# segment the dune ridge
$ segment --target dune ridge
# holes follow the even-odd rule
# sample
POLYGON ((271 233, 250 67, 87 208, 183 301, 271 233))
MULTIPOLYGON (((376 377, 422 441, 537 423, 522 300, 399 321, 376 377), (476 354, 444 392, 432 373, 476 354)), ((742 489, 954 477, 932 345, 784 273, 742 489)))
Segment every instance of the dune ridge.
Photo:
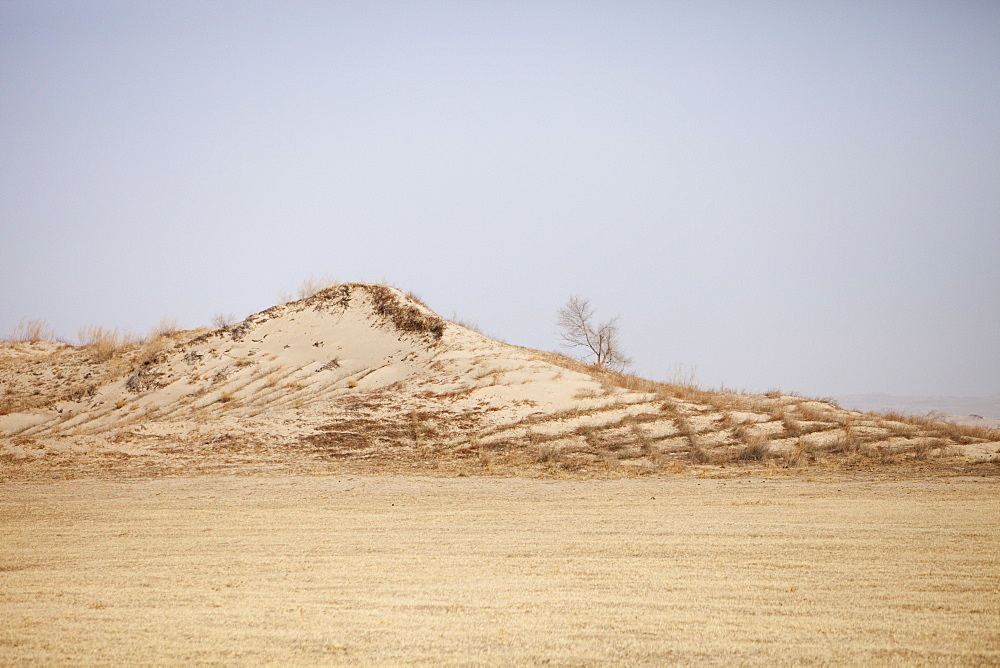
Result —
POLYGON ((658 383, 580 363, 560 355, 502 343, 442 318, 396 287, 352 282, 253 315, 241 322, 214 330, 175 332, 101 360, 88 349, 53 343, 5 343, 0 346, 0 452, 5 477, 194 471, 321 470, 352 468, 369 471, 433 471, 464 473, 594 476, 719 471, 725 467, 886 469, 903 467, 992 473, 997 470, 1000 432, 910 416, 844 410, 833 403, 777 393, 751 395, 658 383))

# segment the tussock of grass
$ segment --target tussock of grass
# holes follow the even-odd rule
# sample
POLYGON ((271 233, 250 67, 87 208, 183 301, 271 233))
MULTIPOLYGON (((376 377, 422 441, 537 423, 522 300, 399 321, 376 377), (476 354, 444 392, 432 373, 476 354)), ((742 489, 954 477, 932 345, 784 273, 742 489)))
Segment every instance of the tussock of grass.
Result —
POLYGON ((173 347, 173 343, 166 336, 160 336, 147 341, 139 353, 139 364, 145 364, 152 363, 158 360, 162 354, 173 347))
POLYGON ((8 340, 14 342, 28 342, 55 341, 56 337, 54 332, 43 319, 24 319, 16 327, 8 340))
POLYGON ((793 416, 787 413, 784 413, 781 418, 786 437, 796 437, 802 435, 805 431, 802 423, 793 416))
POLYGON ((438 339, 442 336, 445 325, 444 320, 430 312, 419 309, 411 304, 405 303, 400 300, 396 291, 388 287, 377 285, 363 285, 371 297, 376 313, 390 320, 395 327, 401 331, 427 333, 438 339))
POLYGON ((428 308, 422 297, 411 290, 407 290, 405 293, 406 297, 412 301, 417 303, 425 308, 428 308))
POLYGON ((298 290, 298 295, 299 299, 304 299, 312 297, 325 290, 337 286, 339 282, 328 275, 318 277, 310 276, 304 279, 298 290))
POLYGON ((772 454, 769 443, 762 438, 754 442, 749 443, 740 448, 735 457, 736 461, 743 463, 750 462, 759 462, 769 458, 772 454))
POLYGON ((97 325, 89 325, 81 328, 78 336, 82 346, 90 349, 94 360, 98 362, 106 362, 118 356, 125 348, 139 343, 140 339, 134 335, 127 332, 123 334, 116 329, 110 329, 97 325))
POLYGON ((559 461, 561 453, 561 448, 551 445, 544 444, 539 446, 536 451, 535 462, 540 463, 555 463, 559 461))
POLYGON ((236 322, 236 316, 232 313, 216 313, 212 319, 212 326, 216 329, 224 329, 232 325, 236 322))
POLYGON ((165 317, 156 325, 151 330, 149 336, 146 340, 151 341, 163 337, 170 337, 179 332, 180 328, 176 319, 168 318, 165 317))
POLYGON ((471 320, 463 319, 458 316, 453 314, 451 321, 452 323, 480 334, 484 334, 478 322, 471 320))

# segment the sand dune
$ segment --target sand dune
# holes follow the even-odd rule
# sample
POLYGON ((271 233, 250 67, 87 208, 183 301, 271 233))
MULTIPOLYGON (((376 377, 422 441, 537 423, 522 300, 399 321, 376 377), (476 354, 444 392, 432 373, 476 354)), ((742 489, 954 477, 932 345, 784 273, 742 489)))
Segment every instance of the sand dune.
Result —
POLYGON ((778 468, 808 466, 847 468, 984 466, 997 462, 998 433, 925 419, 847 411, 829 403, 780 394, 748 395, 656 383, 582 364, 559 355, 503 344, 442 318, 393 287, 349 283, 255 314, 241 323, 213 331, 184 332, 128 349, 100 362, 89 349, 50 343, 6 343, 0 350, 0 373, 5 391, 0 397, 0 444, 6 477, 49 473, 90 475, 102 471, 146 473, 209 470, 327 470, 334 467, 368 470, 434 470, 491 473, 622 475, 716 469, 733 464, 778 468))

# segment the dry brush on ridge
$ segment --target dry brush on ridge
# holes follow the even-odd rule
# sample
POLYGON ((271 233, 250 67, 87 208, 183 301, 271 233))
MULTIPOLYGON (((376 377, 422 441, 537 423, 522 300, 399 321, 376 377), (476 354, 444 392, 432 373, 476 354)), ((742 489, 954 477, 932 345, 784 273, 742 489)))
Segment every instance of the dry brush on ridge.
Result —
POLYGON ((179 331, 164 325, 158 335, 145 341, 116 339, 113 346, 98 346, 107 336, 78 347, 47 341, 11 341, 0 344, 0 476, 7 479, 32 476, 151 475, 204 471, 398 471, 496 475, 617 476, 816 469, 999 473, 1000 432, 915 417, 847 411, 831 403, 773 392, 763 395, 704 390, 693 386, 657 383, 546 352, 501 343, 440 317, 416 299, 388 286, 353 283, 328 287, 297 301, 281 304, 236 323, 225 317, 214 330, 179 331))

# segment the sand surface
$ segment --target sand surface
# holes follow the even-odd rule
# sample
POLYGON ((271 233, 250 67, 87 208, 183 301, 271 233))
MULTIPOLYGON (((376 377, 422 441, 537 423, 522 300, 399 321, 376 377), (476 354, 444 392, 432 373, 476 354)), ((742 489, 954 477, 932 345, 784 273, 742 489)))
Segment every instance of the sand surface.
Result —
POLYGON ((0 487, 0 664, 113 663, 303 663, 648 664, 821 663, 994 664, 1000 662, 1000 487, 985 479, 869 480, 839 476, 808 478, 553 480, 379 476, 207 476, 127 480, 11 481, 0 487))

